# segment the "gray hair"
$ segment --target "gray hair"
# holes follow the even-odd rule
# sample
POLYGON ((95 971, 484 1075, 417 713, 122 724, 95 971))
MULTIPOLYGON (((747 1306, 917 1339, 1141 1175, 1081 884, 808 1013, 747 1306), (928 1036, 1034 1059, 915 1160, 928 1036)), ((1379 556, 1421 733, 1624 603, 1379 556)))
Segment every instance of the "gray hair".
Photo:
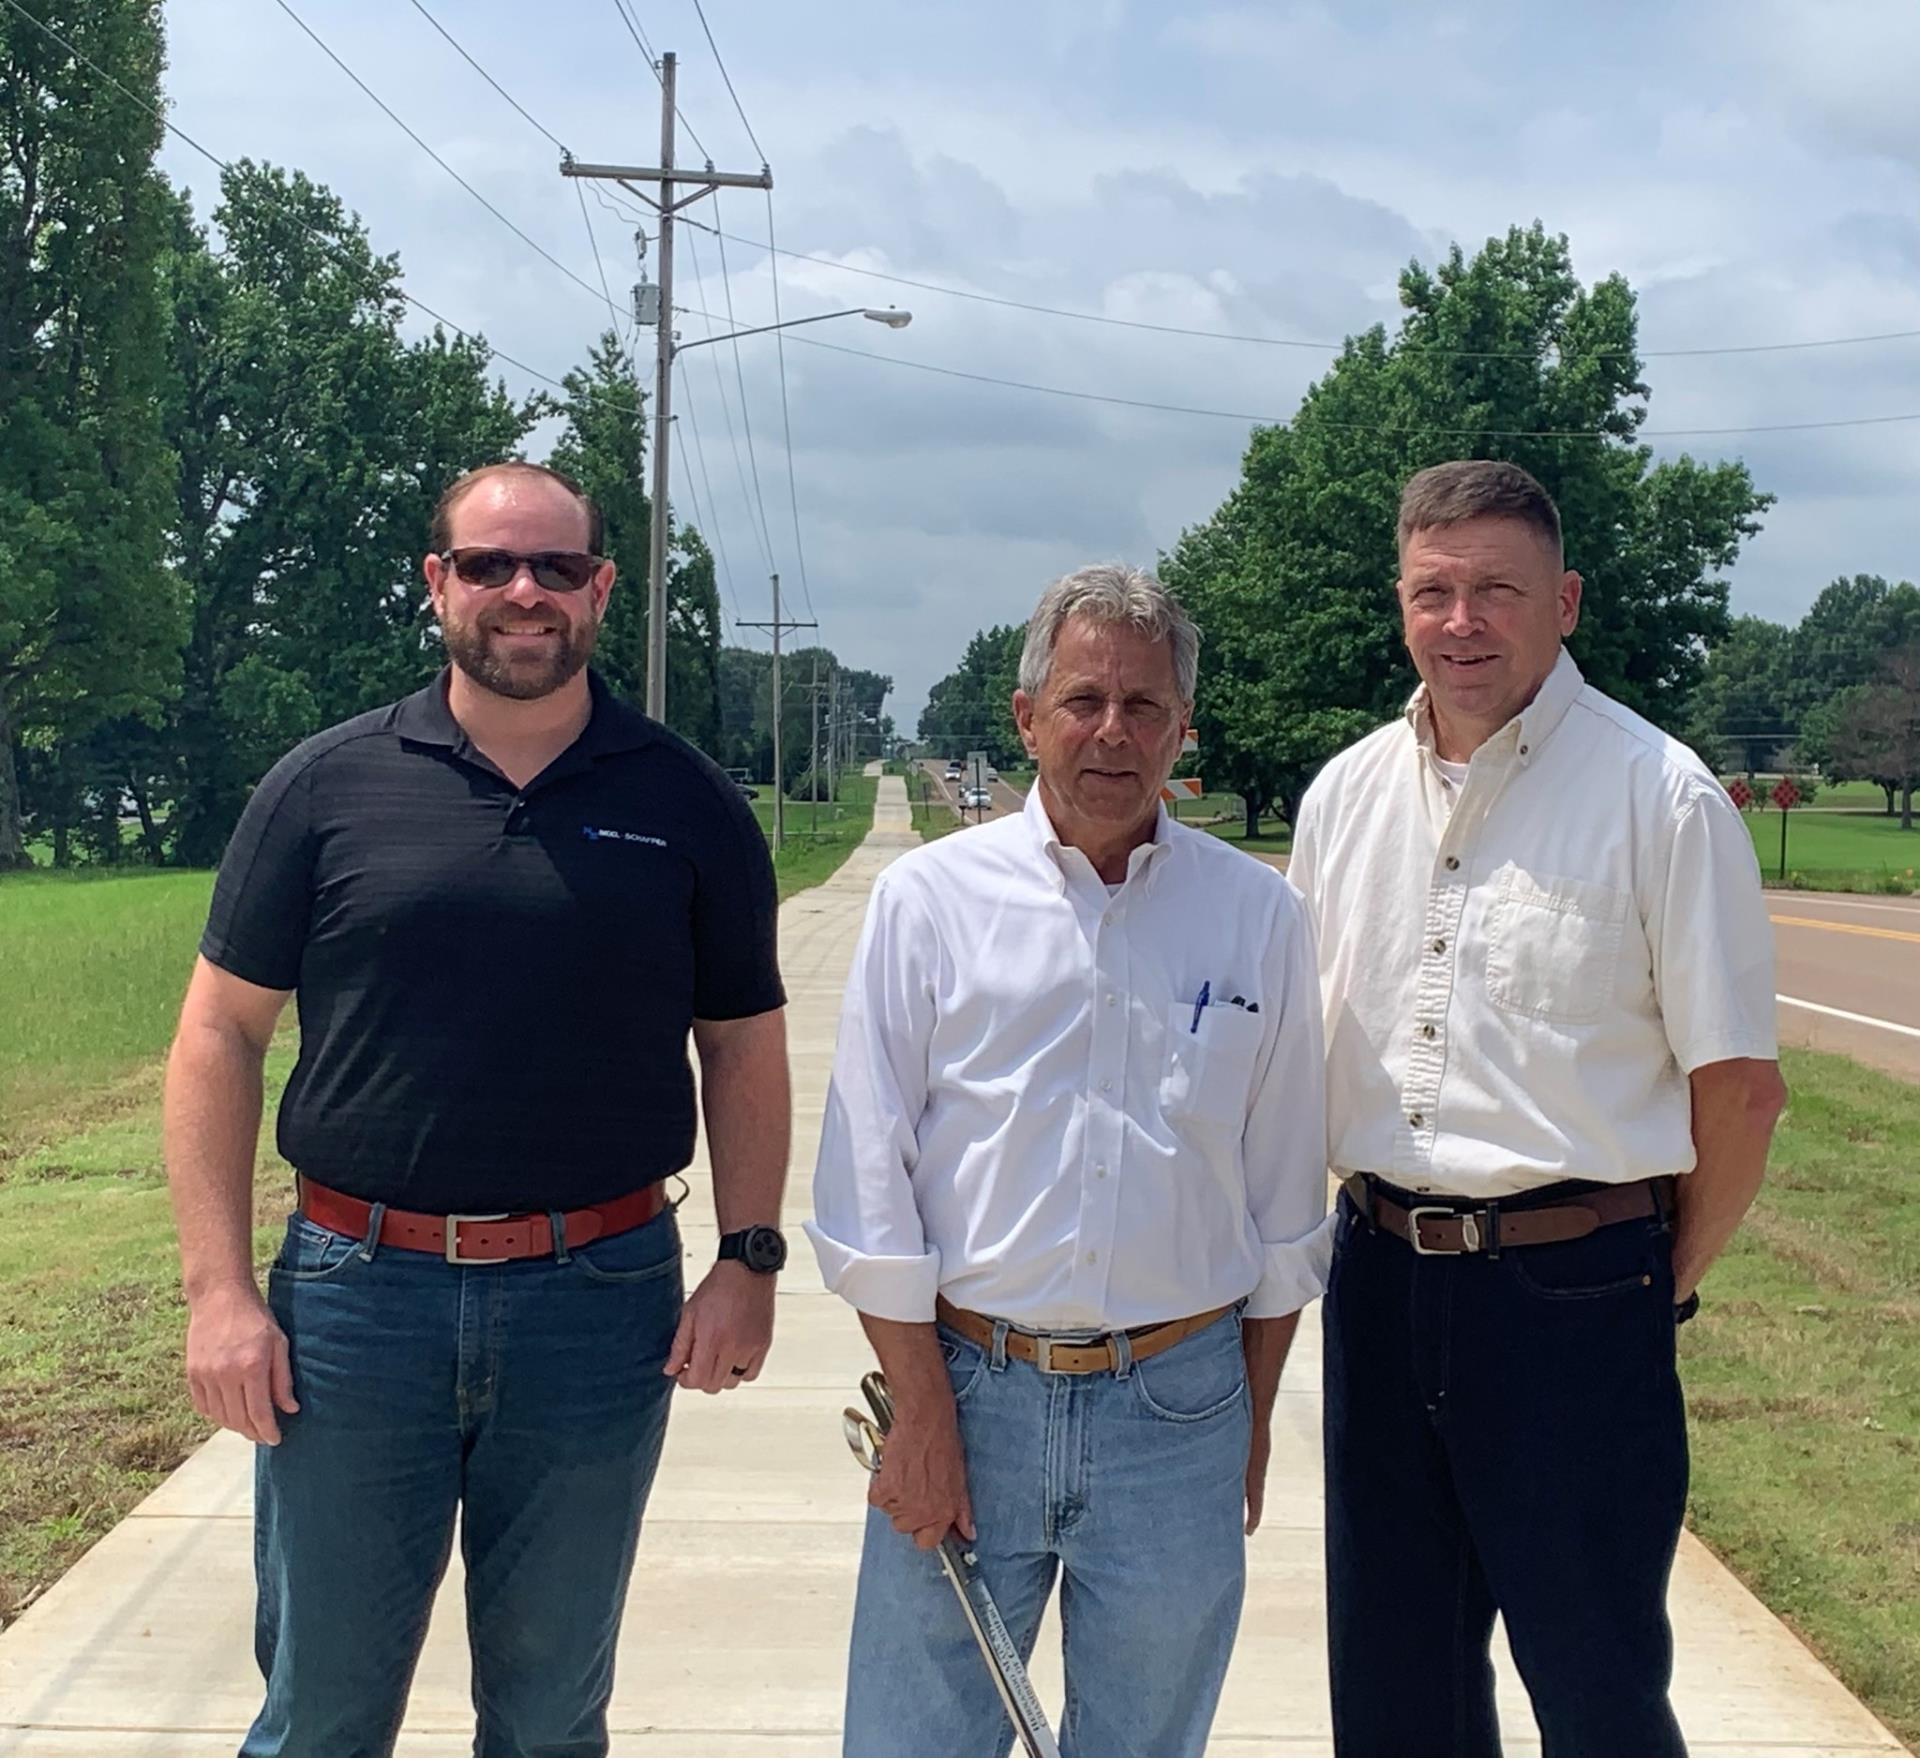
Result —
POLYGON ((1079 616, 1103 624, 1129 626, 1152 639, 1169 641, 1179 699, 1190 704, 1196 692, 1200 631, 1162 582, 1152 575, 1128 564, 1115 562, 1089 565, 1057 579, 1046 589, 1030 619, 1019 665, 1018 686, 1030 697, 1038 697, 1047 682, 1059 633, 1069 618, 1079 616))

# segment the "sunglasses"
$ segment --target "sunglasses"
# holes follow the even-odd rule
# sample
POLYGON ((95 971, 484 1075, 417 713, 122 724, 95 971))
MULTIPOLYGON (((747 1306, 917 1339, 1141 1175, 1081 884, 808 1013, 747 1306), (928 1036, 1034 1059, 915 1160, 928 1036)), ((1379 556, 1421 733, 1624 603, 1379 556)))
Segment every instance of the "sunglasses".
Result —
POLYGON ((550 551, 522 554, 499 548, 468 547, 444 551, 440 558, 468 585, 480 588, 501 588, 513 580, 524 562, 537 586, 546 591, 558 593, 575 592, 588 585, 604 559, 580 552, 550 551))

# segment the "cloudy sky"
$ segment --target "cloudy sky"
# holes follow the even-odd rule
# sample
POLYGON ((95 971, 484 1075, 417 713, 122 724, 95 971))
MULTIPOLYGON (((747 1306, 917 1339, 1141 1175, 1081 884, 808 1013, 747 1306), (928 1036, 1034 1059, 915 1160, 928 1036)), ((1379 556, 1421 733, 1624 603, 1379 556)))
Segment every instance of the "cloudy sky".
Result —
MULTIPOLYGON (((1394 314, 1397 270, 1535 218, 1568 235, 1583 278, 1624 271, 1640 294, 1644 349, 1680 350, 1920 331, 1920 15, 1913 0, 1611 0, 1189 4, 1139 0, 706 1, 709 22, 774 180, 780 246, 828 261, 781 263, 783 318, 872 303, 913 309, 904 332, 846 319, 801 330, 785 346, 801 556, 795 546, 776 348, 770 337, 683 356, 673 499, 719 539, 728 614, 766 618, 769 566, 845 661, 890 672, 904 728, 978 626, 1023 618, 1047 578, 1085 559, 1151 559, 1216 507, 1236 479, 1247 421, 1132 409, 943 377, 909 363, 1149 402, 1285 418, 1329 356, 1318 349, 1171 336, 1008 308, 848 273, 862 268, 1035 305, 1246 336, 1325 343, 1394 314)), ((531 368, 556 378, 582 360, 608 308, 507 230, 353 86, 274 0, 174 0, 167 6, 173 120, 215 152, 300 166, 337 192, 403 264, 409 291, 531 368)), ((1734 608, 1792 620, 1835 573, 1920 574, 1920 420, 1806 432, 1656 440, 1663 450, 1742 457, 1779 501, 1733 579, 1734 608)), ((314 31, 476 189, 591 288, 600 284, 586 221, 549 141, 497 96, 408 0, 289 0, 314 31)), ((658 153, 658 89, 615 0, 421 0, 444 28, 544 127, 586 161, 650 163, 658 153)), ((1920 414, 1920 338, 1805 350, 1648 359, 1652 432, 1920 414)), ((680 111, 721 169, 759 168, 689 0, 629 0, 648 43, 681 56, 680 111)), ((682 232, 675 302, 760 325, 775 312, 767 251, 729 242, 724 286, 714 239, 682 232)), ((634 279, 633 223, 601 192, 586 204, 617 304, 634 279)), ((717 223, 740 240, 767 239, 765 198, 739 191, 721 199, 717 223)), ((210 207, 212 167, 172 140, 166 167, 210 207)))

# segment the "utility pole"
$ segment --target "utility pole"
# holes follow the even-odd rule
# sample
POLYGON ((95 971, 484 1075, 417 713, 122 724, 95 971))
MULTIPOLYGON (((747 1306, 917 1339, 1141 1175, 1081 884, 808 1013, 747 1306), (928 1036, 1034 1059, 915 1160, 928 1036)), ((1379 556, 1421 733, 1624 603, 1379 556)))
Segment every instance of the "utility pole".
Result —
POLYGON ((562 176, 615 181, 658 212, 660 277, 655 351, 654 444, 650 517, 646 713, 658 722, 666 718, 667 544, 669 501, 670 378, 675 348, 673 325, 673 215, 722 186, 772 190, 771 170, 764 165, 757 174, 718 172, 710 162, 699 172, 675 170, 676 55, 668 51, 658 69, 662 94, 660 161, 654 168, 578 163, 568 154, 561 161, 562 176), (656 195, 635 187, 636 182, 654 184, 656 195), (675 200, 676 188, 691 186, 691 192, 675 200))
POLYGON ((811 831, 817 838, 818 828, 820 745, 820 702, 819 655, 817 645, 813 654, 813 675, 809 693, 812 719, 810 777, 812 804, 810 824, 811 831))
POLYGON ((782 727, 784 705, 782 671, 782 636, 784 631, 818 627, 815 621, 786 620, 782 618, 779 574, 771 575, 773 614, 771 623, 741 622, 739 627, 771 629, 773 646, 771 680, 773 726, 774 802, 773 848, 776 853, 784 846, 784 791, 782 727))

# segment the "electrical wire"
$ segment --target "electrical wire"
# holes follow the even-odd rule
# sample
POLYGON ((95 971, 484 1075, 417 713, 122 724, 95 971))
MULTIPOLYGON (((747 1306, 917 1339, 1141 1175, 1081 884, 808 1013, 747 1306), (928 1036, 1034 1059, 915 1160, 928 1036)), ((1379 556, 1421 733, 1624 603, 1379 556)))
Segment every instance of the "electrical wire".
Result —
POLYGON ((678 374, 681 404, 687 412, 709 519, 701 528, 712 535, 736 625, 741 620, 739 606, 729 559, 726 552, 717 501, 712 488, 699 427, 691 380, 685 369, 677 359, 674 364, 678 374))
MULTIPOLYGON (((1346 343, 1228 332, 1150 322, 1040 304, 871 269, 785 248, 779 255, 834 270, 959 299, 1049 317, 1160 334, 1233 343, 1338 354, 1346 348, 1346 343)), ((1754 355, 1920 340, 1920 328, 1890 331, 1777 342, 1683 348, 1578 350, 1565 352, 1563 359, 1621 358, 1664 359, 1754 355)), ((1534 361, 1540 357, 1533 352, 1460 349, 1408 343, 1408 349, 1442 357, 1500 361, 1534 361)), ((729 241, 764 250, 770 247, 755 239, 728 234, 729 241)), ((688 218, 685 223, 713 233, 718 230, 688 218)))
MULTIPOLYGON (((736 333, 730 344, 736 371, 736 379, 740 400, 742 428, 746 439, 747 456, 752 476, 754 505, 757 509, 764 546, 768 554, 770 571, 777 571, 772 562, 771 540, 759 475, 738 338, 736 333)), ((723 237, 719 244, 721 283, 726 305, 729 331, 737 331, 740 327, 734 309, 723 237)), ((718 191, 713 196, 717 216, 719 205, 718 191)))
MULTIPOLYGON (((773 293, 774 330, 780 387, 790 504, 794 539, 803 595, 809 617, 818 619, 811 597, 797 499, 796 473, 789 407, 788 380, 784 351, 785 335, 781 326, 778 258, 770 255, 769 260, 773 293)), ((774 219, 771 189, 766 194, 770 248, 774 238, 774 219)))
POLYGON ((274 0, 276 4, 378 108, 458 184, 491 214, 566 278, 597 299, 603 297, 592 286, 534 240, 446 161, 382 99, 353 70, 301 17, 287 0, 274 0))
MULTIPOLYGON (((774 572, 774 564, 769 547, 759 525, 754 524, 751 495, 716 350, 712 358, 717 393, 723 413, 748 522, 759 546, 768 572, 774 572)), ((688 237, 689 258, 696 284, 704 299, 704 276, 693 239, 688 237)), ((702 309, 698 314, 710 322, 718 322, 702 309)))
MULTIPOLYGON (((636 15, 630 14, 626 0, 612 0, 616 9, 658 83, 664 88, 664 78, 658 59, 639 26, 636 15)), ((712 164, 712 158, 675 99, 675 115, 707 164, 712 164)))
POLYGON ((696 13, 729 95, 756 154, 765 166, 767 159, 747 117, 708 23, 701 0, 694 0, 696 13))
MULTIPOLYGON (((123 84, 18 0, 0 0, 154 119, 229 178, 235 174, 232 166, 123 84)), ((565 389, 563 382, 532 367, 488 343, 480 333, 469 331, 405 289, 396 286, 398 296, 464 340, 485 348, 491 357, 507 362, 530 378, 556 389, 565 389)), ((339 251, 339 242, 295 214, 295 223, 330 251, 339 251)))

